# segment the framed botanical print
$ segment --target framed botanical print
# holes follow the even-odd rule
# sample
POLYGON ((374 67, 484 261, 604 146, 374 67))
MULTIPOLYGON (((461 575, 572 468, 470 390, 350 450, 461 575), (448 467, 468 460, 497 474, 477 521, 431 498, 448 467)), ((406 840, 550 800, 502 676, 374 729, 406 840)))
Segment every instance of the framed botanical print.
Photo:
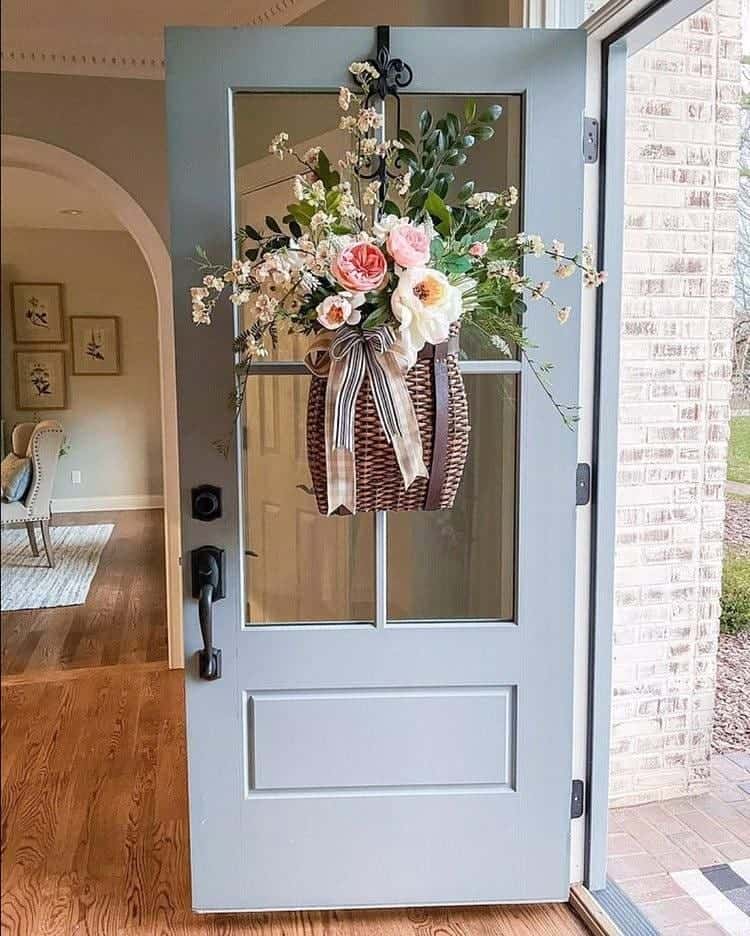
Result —
POLYGON ((117 317, 72 316, 70 320, 73 361, 73 374, 81 376, 92 375, 120 375, 119 321, 117 317))
POLYGON ((65 409, 67 405, 65 359, 63 351, 51 350, 17 350, 14 355, 17 410, 42 410, 65 409))
POLYGON ((64 339, 64 325, 62 301, 62 283, 11 283, 13 331, 15 343, 62 343, 64 339))

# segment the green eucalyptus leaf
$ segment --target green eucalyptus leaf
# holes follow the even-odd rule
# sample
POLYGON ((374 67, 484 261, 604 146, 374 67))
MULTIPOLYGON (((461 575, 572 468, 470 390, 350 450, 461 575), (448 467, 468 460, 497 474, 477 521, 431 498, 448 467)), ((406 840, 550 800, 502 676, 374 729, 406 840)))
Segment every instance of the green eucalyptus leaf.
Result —
POLYGON ((414 137, 408 130, 402 129, 399 132, 399 140, 411 146, 413 146, 417 143, 414 137))
POLYGON ((468 100, 464 106, 464 116, 466 123, 472 123, 476 119, 477 111, 477 103, 473 100, 468 100))
POLYGON ((451 153, 447 155, 445 161, 448 165, 455 166, 463 165, 467 161, 467 157, 465 153, 461 151, 451 151, 451 153))
POLYGON ((278 223, 272 216, 269 215, 265 217, 265 223, 268 228, 274 233, 281 234, 281 229, 278 223))
POLYGON ((457 198, 459 202, 465 202, 474 193, 475 185, 475 181, 468 181, 460 188, 457 198))
POLYGON ((478 118, 481 123, 485 124, 494 122, 498 120, 502 114, 503 109, 499 104, 494 104, 489 106, 479 114, 478 118))
POLYGON ((302 229, 300 225, 296 220, 293 219, 288 222, 288 226, 293 236, 298 239, 302 236, 302 229))
POLYGON ((445 118, 445 123, 446 123, 449 135, 454 139, 458 138, 460 134, 460 122, 457 116, 452 113, 448 113, 445 118))
POLYGON ((386 200, 383 205, 383 210, 385 214, 390 214, 395 215, 401 217, 401 210, 397 204, 390 200, 386 200))
POLYGON ((449 182, 445 178, 441 177, 434 183, 433 191, 442 198, 444 199, 448 193, 449 187, 449 182))
POLYGON ((421 112, 418 122, 420 133, 422 137, 426 136, 432 125, 432 114, 426 110, 421 112))
POLYGON ((242 229, 246 237, 253 240, 258 241, 262 238, 260 234, 253 226, 247 225, 242 229))
POLYGON ((253 261, 257 259, 259 252, 259 248, 253 248, 245 251, 245 256, 248 260, 253 261))
POLYGON ((437 138, 437 130, 431 129, 422 140, 422 147, 424 152, 432 150, 434 148, 437 138))
POLYGON ((480 124, 473 129, 473 134, 478 141, 486 141, 494 136, 494 128, 488 125, 480 124))

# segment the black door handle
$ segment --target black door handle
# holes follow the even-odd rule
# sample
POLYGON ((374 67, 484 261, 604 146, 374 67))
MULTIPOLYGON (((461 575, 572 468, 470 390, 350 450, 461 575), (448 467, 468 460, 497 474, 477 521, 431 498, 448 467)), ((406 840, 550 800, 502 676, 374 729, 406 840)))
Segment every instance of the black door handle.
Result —
POLYGON ((199 623, 204 647, 198 652, 199 678, 211 681, 221 678, 221 650, 213 646, 213 619, 212 614, 213 602, 224 597, 224 550, 211 546, 203 546, 191 552, 193 598, 198 599, 199 623))

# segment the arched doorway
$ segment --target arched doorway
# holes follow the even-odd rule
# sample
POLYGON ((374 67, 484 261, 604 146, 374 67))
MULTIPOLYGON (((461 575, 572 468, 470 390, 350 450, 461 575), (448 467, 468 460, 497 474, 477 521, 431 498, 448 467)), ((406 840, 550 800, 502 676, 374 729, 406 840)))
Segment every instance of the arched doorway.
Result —
POLYGON ((183 666, 182 605, 182 588, 180 568, 179 482, 172 296, 171 263, 167 247, 153 223, 133 197, 113 179, 94 165, 67 150, 35 139, 2 134, 2 165, 34 170, 69 182, 97 197, 117 219, 134 240, 142 254, 152 277, 157 304, 161 410, 162 464, 164 491, 165 555, 167 598, 168 657, 170 668, 183 666))

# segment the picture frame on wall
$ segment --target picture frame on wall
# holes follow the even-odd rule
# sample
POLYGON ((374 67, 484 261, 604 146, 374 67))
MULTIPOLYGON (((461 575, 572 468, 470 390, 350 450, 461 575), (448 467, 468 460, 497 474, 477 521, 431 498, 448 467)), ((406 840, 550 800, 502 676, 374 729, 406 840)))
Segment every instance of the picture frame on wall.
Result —
POLYGON ((119 318, 112 316, 70 316, 73 369, 73 374, 79 376, 117 375, 121 374, 121 363, 119 329, 119 318))
POLYGON ((61 283, 28 283, 12 282, 11 287, 11 301, 14 342, 21 344, 51 344, 64 342, 64 320, 62 295, 63 287, 61 283))
POLYGON ((67 382, 64 351, 58 350, 16 350, 14 354, 14 367, 17 409, 32 411, 63 409, 67 408, 67 382))

